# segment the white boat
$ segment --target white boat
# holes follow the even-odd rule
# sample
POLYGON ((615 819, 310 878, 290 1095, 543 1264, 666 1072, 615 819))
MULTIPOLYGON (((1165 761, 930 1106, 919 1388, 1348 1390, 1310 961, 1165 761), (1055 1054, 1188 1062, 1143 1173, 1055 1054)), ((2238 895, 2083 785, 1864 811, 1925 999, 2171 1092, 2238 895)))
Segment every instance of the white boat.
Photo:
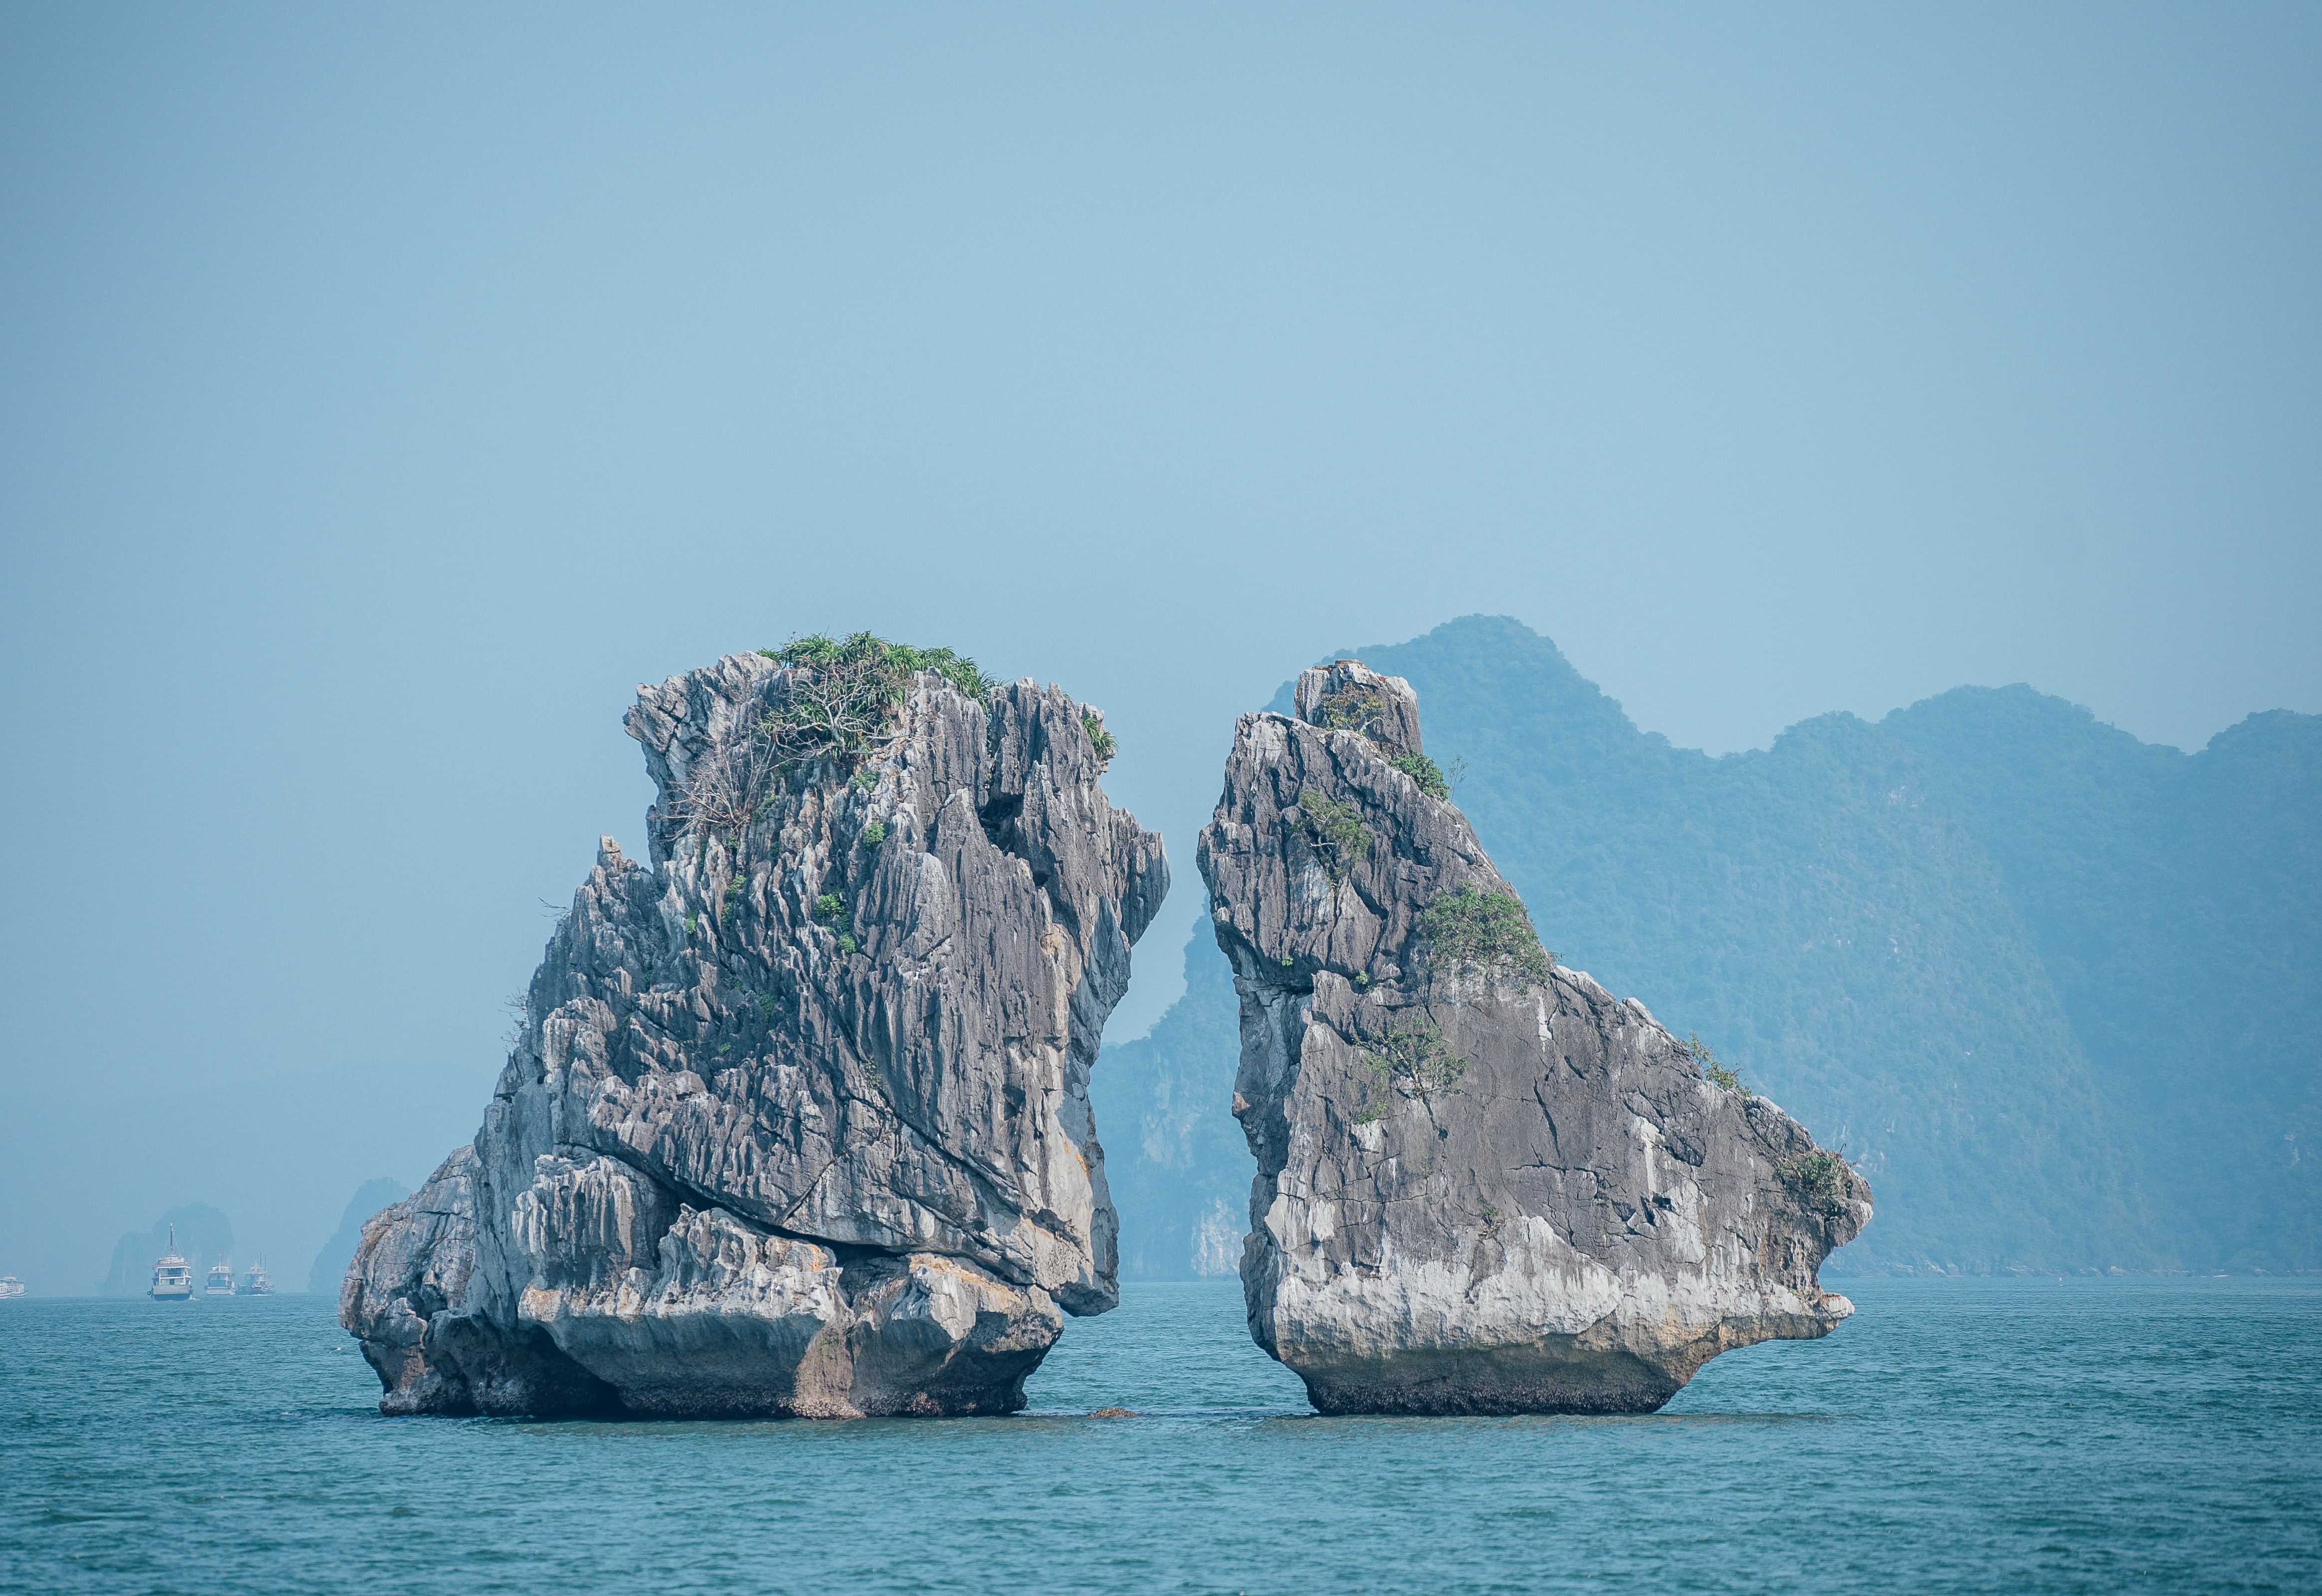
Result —
POLYGON ((0 1299, 19 1297, 26 1294, 27 1289, 18 1278, 13 1275, 0 1276, 0 1299))
POLYGON ((233 1272, 229 1260, 221 1258, 211 1266, 206 1276, 205 1296, 232 1296, 234 1290, 233 1272))
POLYGON ((155 1300, 189 1300, 195 1291, 193 1272, 187 1260, 177 1252, 173 1225, 170 1228, 168 1251, 156 1262, 149 1294, 155 1300))
POLYGON ((235 1287, 236 1295, 262 1295, 272 1294, 274 1290, 270 1273, 262 1261, 249 1265, 235 1287))

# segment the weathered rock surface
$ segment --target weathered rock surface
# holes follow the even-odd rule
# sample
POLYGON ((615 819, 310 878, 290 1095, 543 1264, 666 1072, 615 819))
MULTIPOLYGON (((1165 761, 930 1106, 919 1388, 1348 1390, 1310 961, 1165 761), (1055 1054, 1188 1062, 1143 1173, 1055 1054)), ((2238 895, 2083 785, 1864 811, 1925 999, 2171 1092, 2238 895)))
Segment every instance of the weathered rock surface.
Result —
POLYGON ((1234 1106, 1258 1163, 1241 1270, 1249 1323, 1258 1345, 1300 1374, 1323 1412, 1626 1412, 1658 1409, 1716 1353, 1770 1338, 1822 1336, 1852 1309, 1817 1284, 1819 1263, 1869 1219, 1868 1184, 1769 1101, 1708 1081, 1693 1055, 1635 1002, 1617 1000, 1582 972, 1550 968, 1519 917, 1529 958, 1460 959, 1425 912, 1449 893, 1512 896, 1457 808, 1389 761, 1422 752, 1415 696, 1405 683, 1346 661, 1303 673, 1294 717, 1254 714, 1239 720, 1219 808, 1199 841, 1217 938, 1235 968, 1243 1044, 1234 1106))
POLYGON ((1060 691, 1021 681, 976 699, 932 671, 915 676, 892 728, 857 772, 827 762, 787 771, 739 828, 704 819, 703 774, 747 765, 752 728, 812 675, 745 654, 643 689, 627 719, 660 791, 649 817, 653 865, 628 861, 608 837, 531 982, 524 1024, 480 1130, 419 1191, 371 1220, 343 1290, 341 1317, 383 1381, 386 1412, 818 1416, 1010 1411, 1068 1314, 1100 1313, 1116 1303, 1114 1220, 1085 1091, 1104 1022, 1128 984, 1130 950, 1167 889, 1161 840, 1106 804, 1087 712, 1060 691))

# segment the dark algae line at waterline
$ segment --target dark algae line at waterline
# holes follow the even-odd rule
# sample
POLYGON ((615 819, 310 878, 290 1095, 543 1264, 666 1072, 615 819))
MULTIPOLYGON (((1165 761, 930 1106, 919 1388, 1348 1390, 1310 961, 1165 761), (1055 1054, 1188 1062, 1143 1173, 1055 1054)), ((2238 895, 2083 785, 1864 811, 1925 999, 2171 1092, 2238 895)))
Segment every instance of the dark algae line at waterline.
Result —
POLYGON ((1319 1418, 1294 1377, 1252 1345, 1233 1282, 1126 1283, 1118 1311, 1076 1323, 1027 1384, 1028 1409, 1010 1418, 844 1423, 451 1421, 381 1417, 374 1381, 321 1298, 277 1295, 209 1314, 133 1300, 23 1299, 0 1309, 0 1588, 26 1596, 561 1593, 640 1586, 668 1592, 1973 1592, 1998 1596, 2179 1596, 2322 1590, 2322 1279, 2090 1280, 1864 1280, 1843 1332, 1812 1345, 1774 1341, 1715 1358, 1657 1415, 1613 1418, 1319 1418))

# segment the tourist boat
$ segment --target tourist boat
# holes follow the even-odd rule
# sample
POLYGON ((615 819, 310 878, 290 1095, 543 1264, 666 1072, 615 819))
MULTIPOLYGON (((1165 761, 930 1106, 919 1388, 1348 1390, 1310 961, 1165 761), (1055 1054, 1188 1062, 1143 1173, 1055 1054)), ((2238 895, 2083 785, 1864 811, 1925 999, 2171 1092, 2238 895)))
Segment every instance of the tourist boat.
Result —
POLYGON ((18 1278, 13 1275, 0 1276, 0 1299, 19 1297, 26 1294, 27 1289, 18 1278))
POLYGON ((234 1281, 233 1272, 229 1260, 221 1258, 210 1267, 206 1277, 205 1294, 210 1296, 230 1296, 233 1294, 234 1281))
POLYGON ((155 1263, 149 1296, 157 1300, 188 1300, 194 1293, 193 1272, 187 1260, 177 1252, 173 1225, 170 1228, 168 1250, 155 1263))
POLYGON ((274 1290, 270 1273, 261 1261, 251 1264, 244 1272, 235 1289, 238 1295, 262 1295, 272 1294, 274 1290))

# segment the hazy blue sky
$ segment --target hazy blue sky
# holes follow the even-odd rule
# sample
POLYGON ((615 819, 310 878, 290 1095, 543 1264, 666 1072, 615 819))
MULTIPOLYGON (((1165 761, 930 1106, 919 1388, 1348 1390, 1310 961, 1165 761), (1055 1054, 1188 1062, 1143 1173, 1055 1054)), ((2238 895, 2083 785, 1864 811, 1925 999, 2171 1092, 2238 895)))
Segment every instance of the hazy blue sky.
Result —
POLYGON ((114 1236, 182 1199, 216 1202, 293 1283, 361 1178, 417 1179, 478 1123, 517 991, 603 830, 640 849, 646 781, 618 722, 635 683, 807 629, 868 627, 1060 682, 1107 709, 1123 745, 1110 789, 1172 841, 1181 892, 1145 946, 1135 1017, 1166 996, 1194 905, 1188 842, 1212 799, 1232 717, 1320 652, 1504 611, 1550 634, 1645 727, 1725 752, 1832 707, 1872 715, 1961 682, 2033 681, 2148 738, 2194 746, 2253 708, 2321 710, 2322 8, 2298 6, 1747 7, 715 8, 6 5, 0 7, 0 633, 14 865, 0 935, 0 1266, 50 1291, 89 1290, 114 1236))

